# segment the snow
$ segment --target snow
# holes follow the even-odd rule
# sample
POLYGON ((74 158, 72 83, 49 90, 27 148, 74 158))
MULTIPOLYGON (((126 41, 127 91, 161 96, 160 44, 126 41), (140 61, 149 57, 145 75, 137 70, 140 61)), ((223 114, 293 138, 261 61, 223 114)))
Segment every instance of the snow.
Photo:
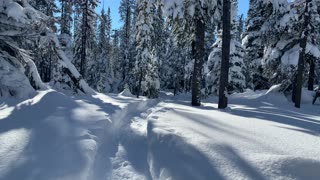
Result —
MULTIPOLYGON (((265 92, 249 101, 238 94, 230 98, 230 109, 223 111, 217 110, 217 105, 209 102, 217 100, 211 100, 199 108, 190 107, 184 98, 177 101, 166 101, 159 104, 158 109, 150 116, 148 127, 149 151, 149 161, 152 177, 156 179, 210 179, 215 176, 215 179, 318 179, 320 175, 319 171, 320 165, 320 150, 316 147, 320 145, 319 133, 320 129, 319 109, 310 105, 305 109, 298 111, 286 102, 278 102, 265 96, 265 92)), ((255 94, 250 91, 242 96, 251 96, 255 94)))
POLYGON ((133 97, 134 96, 130 91, 128 88, 128 87, 124 89, 119 95, 127 97, 133 97))
POLYGON ((20 98, 25 97, 29 97, 35 95, 35 91, 31 85, 30 85, 29 81, 25 75, 15 67, 11 64, 1 57, 0 58, 0 62, 1 60, 0 67, 1 71, 0 72, 0 96, 6 97, 9 96, 14 96, 20 98))
POLYGON ((217 99, 212 97, 204 101, 203 105, 199 107, 190 107, 191 94, 182 94, 178 96, 174 96, 170 93, 161 92, 159 99, 150 100, 143 97, 139 99, 115 94, 103 94, 70 96, 50 89, 37 92, 36 96, 28 99, 8 98, 0 98, 0 179, 106 179, 119 180, 128 179, 133 180, 156 179, 160 180, 169 179, 180 180, 239 179, 319 179, 320 175, 320 141, 320 110, 318 105, 312 106, 310 98, 313 92, 303 91, 303 99, 310 101, 302 105, 302 109, 297 109, 281 94, 277 92, 278 86, 274 86, 270 91, 257 91, 247 90, 243 93, 237 93, 229 96, 229 108, 225 110, 217 110, 217 99))

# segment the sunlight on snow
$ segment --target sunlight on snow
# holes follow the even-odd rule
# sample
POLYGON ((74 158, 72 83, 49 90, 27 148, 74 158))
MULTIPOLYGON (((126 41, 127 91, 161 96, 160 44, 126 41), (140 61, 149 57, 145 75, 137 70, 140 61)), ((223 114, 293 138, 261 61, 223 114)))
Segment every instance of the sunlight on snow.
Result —
POLYGON ((1 171, 0 177, 5 177, 5 174, 9 172, 11 170, 16 166, 23 163, 26 157, 25 158, 22 154, 25 150, 25 148, 29 142, 31 131, 23 128, 19 128, 21 129, 14 129, 0 134, 0 160, 1 158, 0 165, 0 173, 1 171))

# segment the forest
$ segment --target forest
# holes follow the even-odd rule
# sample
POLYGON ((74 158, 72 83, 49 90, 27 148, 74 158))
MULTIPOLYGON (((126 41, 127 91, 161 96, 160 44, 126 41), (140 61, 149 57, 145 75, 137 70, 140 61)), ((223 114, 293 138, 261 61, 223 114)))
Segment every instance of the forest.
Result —
POLYGON ((124 179, 151 180, 264 179, 319 179, 320 157, 320 112, 318 99, 320 92, 320 0, 122 0, 0 0, 0 179, 101 179, 120 180, 124 179), (239 4, 250 2, 247 14, 239 14, 239 4), (118 13, 120 18, 119 27, 114 27, 112 11, 118 13), (121 2, 118 9, 110 8, 114 1, 121 2))
POLYGON ((49 83, 52 88, 72 91, 76 93, 87 93, 89 87, 98 92, 107 93, 120 93, 126 88, 136 96, 142 95, 152 98, 157 98, 160 90, 173 90, 175 95, 181 92, 192 92, 192 105, 200 105, 200 99, 224 93, 229 94, 243 92, 247 89, 258 90, 268 89, 274 85, 279 85, 278 90, 288 96, 292 95, 293 102, 301 94, 300 87, 307 87, 311 92, 318 83, 319 71, 319 13, 317 1, 313 2, 297 1, 289 4, 286 0, 272 1, 252 1, 246 19, 237 13, 238 1, 232 0, 228 8, 230 22, 225 23, 227 27, 223 27, 223 12, 222 1, 204 2, 200 8, 196 6, 197 2, 172 1, 138 1, 130 0, 122 1, 119 9, 122 25, 121 29, 111 29, 111 8, 104 9, 99 13, 95 13, 95 8, 102 3, 97 0, 79 1, 48 1, 44 0, 30 1, 6 1, 1 4, 2 10, 1 36, 2 42, 2 66, 10 69, 12 73, 2 73, 1 96, 22 96, 45 87, 44 83, 49 83), (230 44, 230 50, 224 42, 230 44), (219 80, 222 76, 223 80, 222 85, 219 80), (227 30, 224 37, 223 28, 227 30))

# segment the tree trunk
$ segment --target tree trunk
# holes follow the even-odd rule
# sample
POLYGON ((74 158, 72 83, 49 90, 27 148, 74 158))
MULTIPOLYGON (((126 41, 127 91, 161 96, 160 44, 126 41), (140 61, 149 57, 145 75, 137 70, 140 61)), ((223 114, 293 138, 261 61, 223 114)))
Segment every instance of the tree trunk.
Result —
POLYGON ((230 53, 231 32, 231 5, 230 0, 223 0, 223 24, 222 45, 222 53, 221 68, 220 73, 219 94, 219 99, 218 108, 222 109, 226 108, 228 104, 228 100, 225 93, 226 93, 228 84, 229 65, 230 53))
POLYGON ((85 78, 86 68, 86 55, 87 39, 87 35, 88 11, 88 0, 87 2, 86 0, 85 5, 80 5, 86 7, 81 7, 83 12, 82 13, 82 25, 81 46, 81 50, 80 57, 81 55, 80 66, 80 74, 81 74, 83 78, 85 78))
POLYGON ((295 107, 300 108, 301 101, 301 97, 303 80, 303 76, 305 60, 305 55, 307 43, 308 33, 308 26, 310 21, 309 8, 309 4, 311 1, 312 0, 307 0, 306 3, 306 5, 304 13, 304 29, 302 33, 301 33, 300 48, 301 49, 300 51, 298 65, 298 69, 296 85, 295 96, 295 107))
MULTIPOLYGON (((199 17, 195 19, 195 40, 193 44, 192 53, 194 61, 194 68, 192 80, 192 106, 200 106, 201 104, 201 86, 202 72, 204 56, 204 47, 205 29, 205 25, 204 21, 202 17, 199 17)), ((201 16, 199 10, 198 11, 197 15, 201 16)))
POLYGON ((308 89, 309 91, 313 91, 314 82, 315 70, 315 64, 313 59, 311 59, 310 62, 310 67, 308 81, 308 89))
POLYGON ((143 76, 143 72, 142 68, 140 68, 140 72, 138 85, 137 94, 137 98, 139 98, 141 90, 142 80, 143 76))

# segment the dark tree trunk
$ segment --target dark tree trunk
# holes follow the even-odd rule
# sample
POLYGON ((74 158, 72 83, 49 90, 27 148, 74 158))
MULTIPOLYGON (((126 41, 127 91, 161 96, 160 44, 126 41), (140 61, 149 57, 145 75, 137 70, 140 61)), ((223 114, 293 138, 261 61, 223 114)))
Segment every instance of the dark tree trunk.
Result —
POLYGON ((197 14, 199 15, 195 20, 195 39, 193 43, 192 53, 194 61, 194 68, 192 80, 192 106, 200 106, 201 104, 201 86, 202 72, 204 57, 204 48, 205 28, 205 24, 203 19, 200 14, 199 9, 197 14))
POLYGON ((141 90, 142 81, 143 75, 143 71, 141 67, 140 70, 139 79, 137 93, 137 98, 139 98, 141 90))
POLYGON ((219 93, 219 99, 218 108, 222 109, 226 108, 228 104, 228 100, 225 94, 227 91, 228 82, 229 66, 230 52, 231 32, 231 5, 230 0, 223 0, 223 24, 222 45, 222 57, 220 74, 219 93))
POLYGON ((295 94, 295 107, 300 108, 301 101, 301 97, 303 80, 303 75, 305 63, 305 55, 307 43, 308 33, 308 27, 310 20, 309 9, 309 5, 311 1, 312 0, 307 0, 306 3, 306 5, 304 13, 304 29, 301 35, 300 46, 301 50, 300 51, 298 65, 298 69, 295 94))
POLYGON ((308 81, 308 89, 309 91, 313 91, 315 72, 315 64, 313 59, 311 59, 310 62, 310 67, 308 81))
POLYGON ((85 6, 80 8, 82 8, 82 26, 81 43, 81 47, 80 58, 81 56, 80 63, 80 73, 85 79, 86 67, 86 55, 87 39, 87 35, 88 11, 88 1, 85 1, 87 2, 80 6, 85 6))

